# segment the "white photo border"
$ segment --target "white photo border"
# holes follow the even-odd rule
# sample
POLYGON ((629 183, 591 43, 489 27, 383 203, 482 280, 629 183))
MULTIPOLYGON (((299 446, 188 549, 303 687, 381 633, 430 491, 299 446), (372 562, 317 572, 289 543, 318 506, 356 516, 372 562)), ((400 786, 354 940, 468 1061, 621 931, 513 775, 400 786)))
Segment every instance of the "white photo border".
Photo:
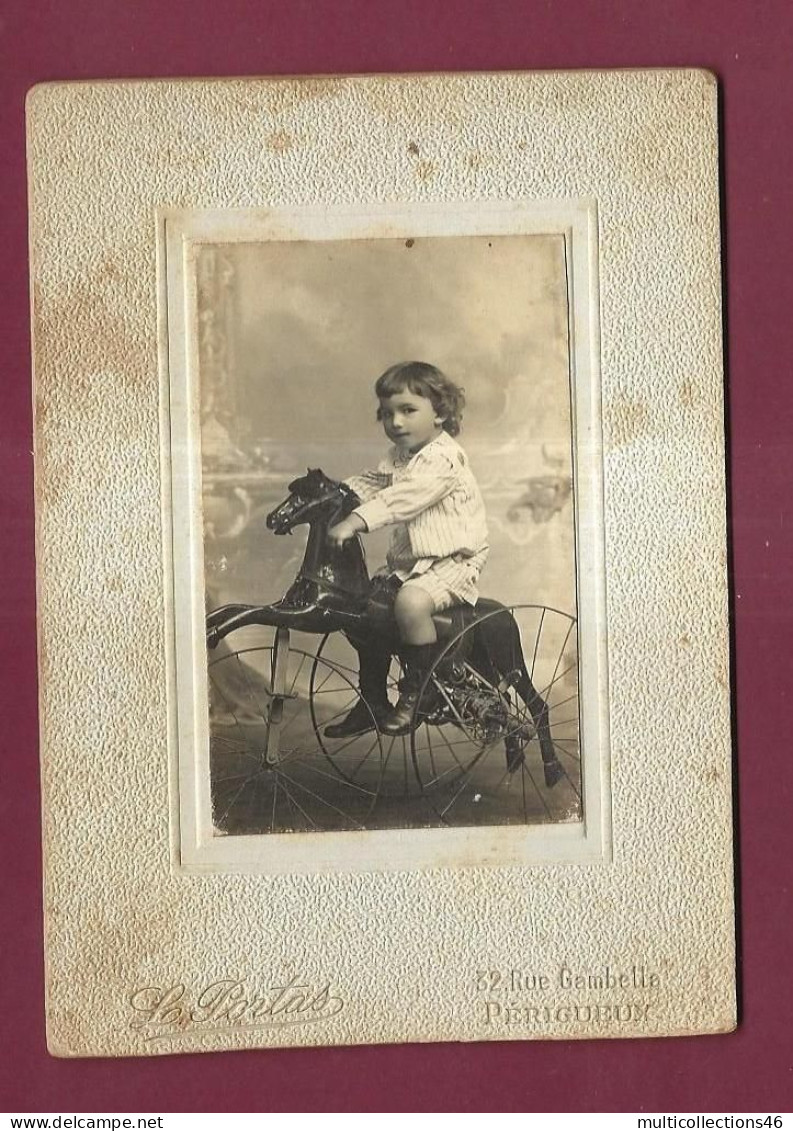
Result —
POLYGON ((168 677, 170 812, 172 864, 175 872, 290 874, 391 871, 442 867, 604 863, 611 859, 611 806, 600 360, 597 207, 592 198, 541 202, 527 201, 280 208, 269 210, 160 210, 157 215, 162 437, 164 556, 168 677), (583 820, 572 824, 356 831, 213 836, 210 795, 198 367, 197 360, 195 256, 202 245, 244 242, 434 237, 463 236, 562 235, 567 266, 579 661, 583 820))

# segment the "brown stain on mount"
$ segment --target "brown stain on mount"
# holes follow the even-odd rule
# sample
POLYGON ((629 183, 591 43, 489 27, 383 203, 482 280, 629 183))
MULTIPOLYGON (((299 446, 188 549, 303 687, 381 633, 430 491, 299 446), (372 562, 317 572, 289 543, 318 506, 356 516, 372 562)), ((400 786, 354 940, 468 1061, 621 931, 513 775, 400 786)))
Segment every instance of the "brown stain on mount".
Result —
POLYGON ((623 394, 619 394, 607 405, 606 412, 607 432, 609 443, 609 448, 614 449, 625 447, 639 439, 647 430, 649 415, 646 403, 642 399, 628 397, 623 394))
POLYGON ((679 394, 681 404, 685 408, 689 408, 693 407, 695 400, 695 393, 693 383, 689 380, 684 380, 681 384, 679 394))
MULTIPOLYGON (((332 100, 342 95, 350 84, 350 78, 345 77, 299 77, 252 80, 231 80, 218 84, 216 97, 210 111, 212 115, 232 123, 237 127, 253 117, 262 117, 268 125, 275 127, 283 120, 284 114, 288 117, 305 106, 332 100)), ((177 164, 184 165, 178 148, 175 153, 177 164)), ((201 159, 205 162, 205 155, 201 153, 201 159)))
POLYGON ((104 426, 101 388, 104 374, 113 373, 121 376, 125 384, 137 384, 144 367, 147 375, 157 370, 156 327, 152 325, 150 337, 144 325, 123 317, 112 293, 124 270, 109 257, 99 264, 92 275, 64 286, 55 294, 47 294, 38 286, 34 293, 33 335, 36 379, 37 480, 43 505, 53 505, 68 490, 74 462, 61 441, 53 446, 49 443, 49 423, 60 418, 66 410, 74 426, 72 433, 77 444, 77 436, 102 435, 104 426))
POLYGON ((402 129, 406 123, 416 113, 413 97, 418 89, 426 90, 433 105, 433 120, 441 126, 457 129, 476 115, 476 106, 472 104, 470 93, 470 80, 464 76, 403 74, 360 77, 352 80, 360 84, 360 95, 365 101, 369 110, 388 124, 402 129))
POLYGON ((307 77, 294 79, 289 92, 295 95, 297 101, 314 101, 334 97, 343 91, 351 83, 348 78, 307 77))
POLYGON ((121 274, 117 263, 113 257, 106 257, 102 262, 98 271, 98 278, 102 280, 113 282, 119 279, 121 274))
POLYGON ((267 145, 273 152, 280 153, 284 153, 294 147, 295 142, 293 137, 285 130, 278 130, 269 134, 267 138, 267 145))
POLYGON ((45 398, 37 391, 35 398, 35 417, 36 429, 45 428, 49 414, 49 405, 45 398))
MULTIPOLYGON (((34 318, 35 354, 40 389, 46 393, 58 366, 58 388, 67 390, 79 409, 89 392, 90 382, 86 374, 110 370, 122 373, 138 367, 141 359, 152 355, 152 341, 143 326, 138 333, 132 318, 125 320, 105 284, 122 278, 118 263, 106 258, 93 276, 70 284, 53 297, 38 296, 34 318)), ((150 327, 156 336, 156 326, 150 327)))
POLYGON ((416 168, 416 172, 418 179, 425 182, 431 179, 434 175, 436 171, 436 167, 432 161, 424 160, 419 162, 416 168))

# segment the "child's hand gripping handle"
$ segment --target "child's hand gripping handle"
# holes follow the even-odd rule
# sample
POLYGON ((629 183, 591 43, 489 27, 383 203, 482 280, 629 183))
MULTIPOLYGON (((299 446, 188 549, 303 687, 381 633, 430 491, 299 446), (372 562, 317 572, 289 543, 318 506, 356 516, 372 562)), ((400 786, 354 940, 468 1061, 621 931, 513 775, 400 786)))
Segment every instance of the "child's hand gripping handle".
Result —
POLYGON ((366 526, 362 518, 354 513, 328 529, 328 539, 333 546, 340 547, 346 542, 354 538, 358 534, 366 530, 366 526))

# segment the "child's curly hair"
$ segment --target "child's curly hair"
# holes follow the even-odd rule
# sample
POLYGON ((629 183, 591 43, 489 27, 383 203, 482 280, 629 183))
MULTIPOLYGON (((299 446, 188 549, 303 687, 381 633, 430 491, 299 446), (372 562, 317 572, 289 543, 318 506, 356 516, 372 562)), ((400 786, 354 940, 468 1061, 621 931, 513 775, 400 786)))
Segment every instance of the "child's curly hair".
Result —
MULTIPOLYGON (((412 361, 395 364, 389 368, 376 380, 375 393, 380 398, 386 398, 407 390, 412 394, 422 396, 430 400, 437 415, 443 419, 443 429, 454 437, 460 433, 462 413, 465 403, 464 390, 455 384, 438 368, 428 363, 412 361)), ((378 409, 377 419, 381 420, 381 411, 378 409)))

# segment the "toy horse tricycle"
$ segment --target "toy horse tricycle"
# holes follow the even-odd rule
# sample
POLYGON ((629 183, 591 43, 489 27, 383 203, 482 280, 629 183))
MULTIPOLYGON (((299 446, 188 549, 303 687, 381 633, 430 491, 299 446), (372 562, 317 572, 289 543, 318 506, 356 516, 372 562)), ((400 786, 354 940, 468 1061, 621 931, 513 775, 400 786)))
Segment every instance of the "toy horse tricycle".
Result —
POLYGON ((268 529, 281 536, 306 523, 310 531, 299 572, 282 600, 266 605, 227 604, 209 613, 206 624, 210 663, 210 750, 214 824, 219 833, 269 833, 432 825, 475 825, 558 820, 580 815, 580 760, 578 748, 577 644, 575 619, 559 611, 536 605, 508 607, 484 598, 473 608, 459 605, 436 615, 438 654, 422 685, 409 733, 399 737, 378 732, 375 704, 395 689, 400 675, 399 646, 393 614, 381 587, 371 584, 359 538, 336 548, 327 538, 327 529, 359 505, 353 490, 315 469, 290 484, 288 498, 266 517, 268 529), (267 644, 230 651, 223 638, 248 626, 265 626, 273 632, 267 644), (360 698, 370 714, 372 724, 343 739, 329 736, 360 698), (295 646, 295 633, 322 636, 315 650, 295 646), (561 783, 568 799, 554 811, 549 792, 561 783), (422 814, 406 818, 405 802, 422 814))

